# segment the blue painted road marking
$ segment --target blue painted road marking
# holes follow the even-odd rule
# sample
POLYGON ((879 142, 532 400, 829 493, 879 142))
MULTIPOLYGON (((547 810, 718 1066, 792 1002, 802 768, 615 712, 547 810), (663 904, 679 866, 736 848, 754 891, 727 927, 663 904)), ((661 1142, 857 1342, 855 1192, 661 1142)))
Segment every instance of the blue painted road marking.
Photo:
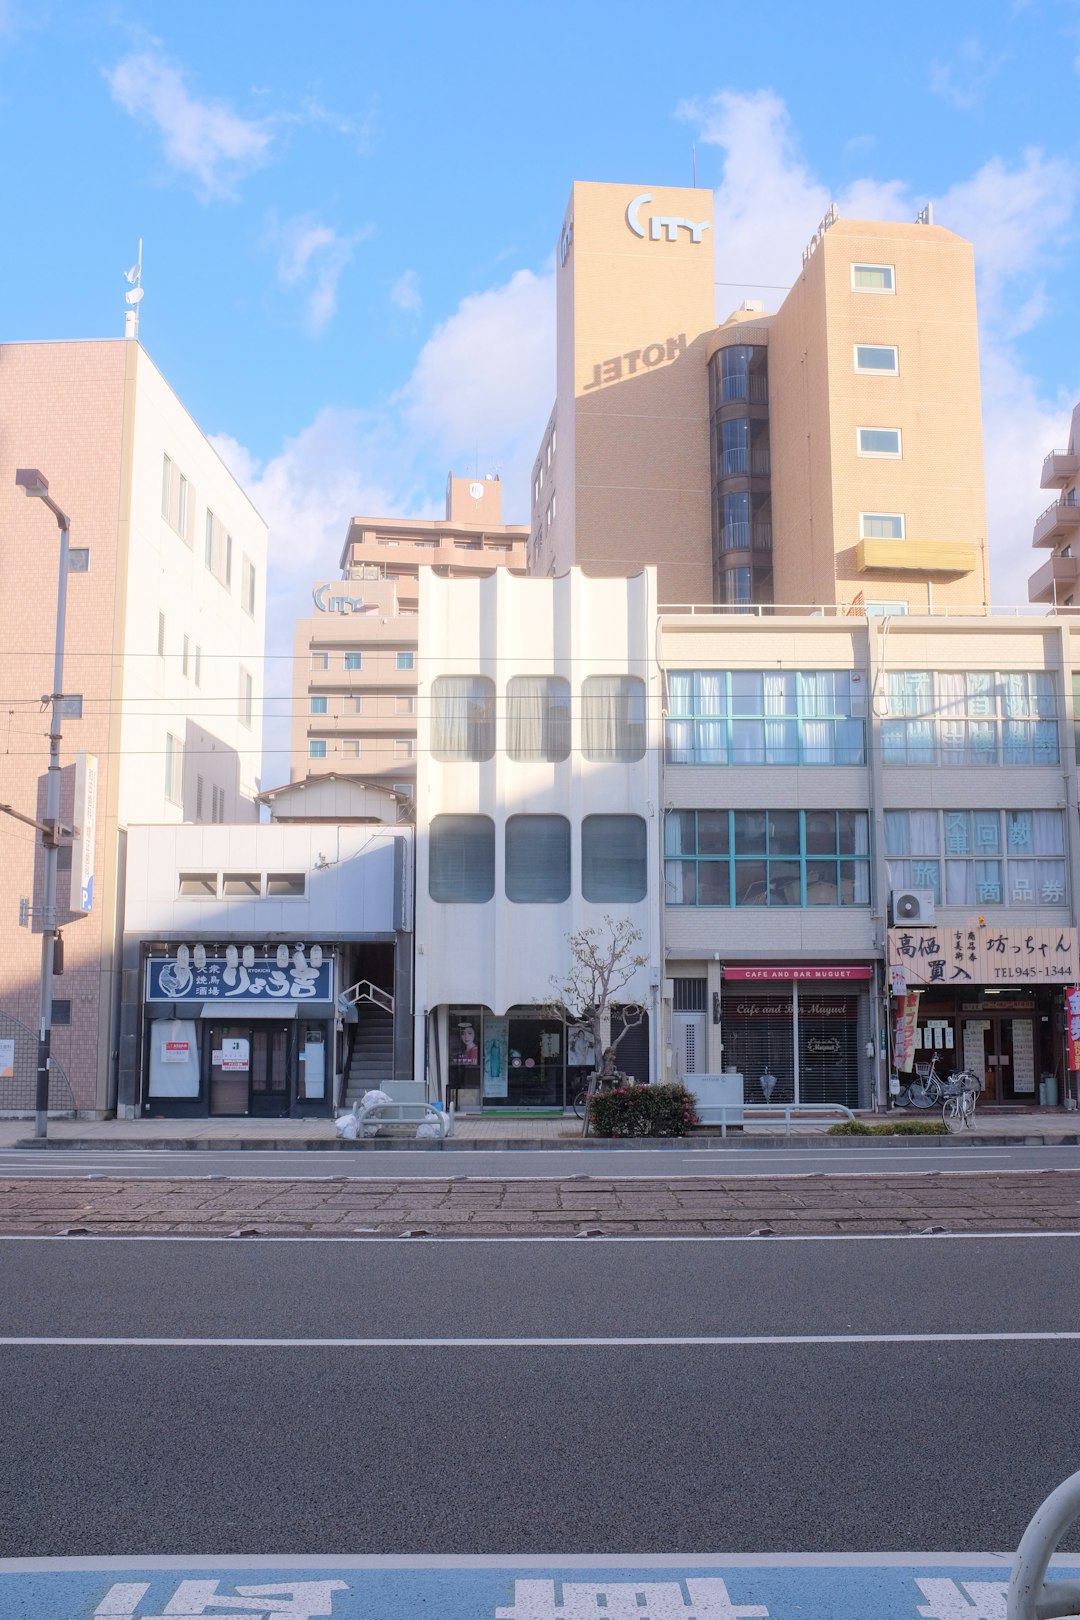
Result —
MULTIPOLYGON (((443 1620, 651 1620, 1005 1620, 1009 1556, 975 1555, 880 1555, 711 1558, 694 1565, 659 1558, 588 1561, 580 1556, 550 1560, 401 1558, 299 1559, 290 1565, 272 1560, 149 1560, 145 1567, 120 1561, 0 1561, 0 1613, 4 1620, 413 1620, 428 1615, 443 1620)), ((1054 1562, 1054 1578, 1080 1578, 1080 1565, 1054 1562)))

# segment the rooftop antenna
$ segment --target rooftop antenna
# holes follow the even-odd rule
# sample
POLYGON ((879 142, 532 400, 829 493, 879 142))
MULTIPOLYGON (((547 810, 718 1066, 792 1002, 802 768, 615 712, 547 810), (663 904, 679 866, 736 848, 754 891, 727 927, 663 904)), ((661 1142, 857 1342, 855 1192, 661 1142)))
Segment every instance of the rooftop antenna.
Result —
POLYGON ((125 300, 127 307, 125 314, 125 338, 138 339, 139 319, 139 306, 144 295, 141 285, 142 261, 142 238, 138 244, 138 255, 136 263, 123 274, 132 289, 125 294, 125 300))
POLYGON ((692 182, 693 188, 697 188, 696 171, 696 143, 692 143, 692 182))

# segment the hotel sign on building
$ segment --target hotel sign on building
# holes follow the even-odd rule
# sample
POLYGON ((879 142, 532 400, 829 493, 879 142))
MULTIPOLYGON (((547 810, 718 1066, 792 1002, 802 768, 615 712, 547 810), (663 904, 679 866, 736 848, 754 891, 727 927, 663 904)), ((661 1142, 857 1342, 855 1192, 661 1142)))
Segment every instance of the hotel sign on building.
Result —
POLYGON ((1079 977, 1077 928, 999 928, 985 925, 911 928, 893 928, 888 931, 888 967, 903 974, 907 988, 930 986, 1072 983, 1079 977))

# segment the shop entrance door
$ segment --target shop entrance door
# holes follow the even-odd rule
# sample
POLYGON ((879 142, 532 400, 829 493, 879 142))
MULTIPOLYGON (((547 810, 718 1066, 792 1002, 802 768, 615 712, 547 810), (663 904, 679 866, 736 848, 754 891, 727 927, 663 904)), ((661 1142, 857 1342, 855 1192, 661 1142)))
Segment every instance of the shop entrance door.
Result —
POLYGON ((209 1111, 211 1115, 232 1116, 248 1115, 251 1065, 251 1026, 212 1024, 210 1031, 211 1053, 211 1072, 209 1098, 209 1111))
POLYGON ((263 1026, 255 1028, 252 1039, 252 1054, 250 1108, 252 1115, 267 1117, 281 1117, 289 1112, 288 1058, 289 1026, 263 1026))
POLYGON ((986 1087, 983 1098, 989 1102, 1034 1103, 1036 1094, 1035 1023, 1033 1019, 1001 1017, 979 1020, 982 1025, 982 1066, 970 1060, 977 1050, 977 1043, 971 1040, 965 1027, 965 1063, 984 1075, 986 1087))

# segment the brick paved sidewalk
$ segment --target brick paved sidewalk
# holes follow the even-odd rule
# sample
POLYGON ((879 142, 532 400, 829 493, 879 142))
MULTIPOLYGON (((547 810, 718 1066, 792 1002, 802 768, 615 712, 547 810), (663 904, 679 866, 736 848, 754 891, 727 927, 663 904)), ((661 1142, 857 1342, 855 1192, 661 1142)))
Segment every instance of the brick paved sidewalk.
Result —
POLYGON ((435 1235, 572 1236, 596 1228, 613 1235, 745 1235, 766 1229, 776 1235, 919 1232, 935 1226, 950 1231, 1080 1231, 1080 1170, 1012 1174, 784 1178, 592 1179, 587 1177, 511 1182, 473 1178, 429 1179, 210 1180, 38 1179, 0 1180, 0 1232, 54 1234, 69 1232, 130 1234, 401 1236, 421 1231, 435 1235))

